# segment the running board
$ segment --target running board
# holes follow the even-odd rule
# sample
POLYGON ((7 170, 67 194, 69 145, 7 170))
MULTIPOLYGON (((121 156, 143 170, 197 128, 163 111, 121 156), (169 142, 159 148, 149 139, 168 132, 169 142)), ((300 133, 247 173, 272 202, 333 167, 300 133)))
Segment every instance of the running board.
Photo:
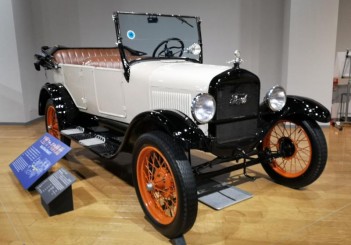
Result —
POLYGON ((92 129, 85 130, 84 128, 77 126, 79 127, 66 129, 61 131, 62 135, 70 139, 87 148, 98 155, 104 158, 111 158, 115 156, 117 151, 119 147, 123 141, 123 137, 112 133, 108 130, 103 130, 100 128, 96 131, 92 129))

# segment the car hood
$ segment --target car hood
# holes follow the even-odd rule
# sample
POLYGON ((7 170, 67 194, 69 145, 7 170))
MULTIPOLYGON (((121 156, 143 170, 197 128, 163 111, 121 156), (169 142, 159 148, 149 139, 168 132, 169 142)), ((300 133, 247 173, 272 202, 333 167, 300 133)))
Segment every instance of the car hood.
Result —
POLYGON ((186 90, 194 92, 208 92, 209 85, 212 79, 217 75, 231 68, 229 67, 194 63, 181 60, 166 60, 162 61, 149 61, 141 62, 131 66, 131 76, 136 73, 144 79, 148 79, 150 86, 154 88, 168 88, 174 90, 186 90))

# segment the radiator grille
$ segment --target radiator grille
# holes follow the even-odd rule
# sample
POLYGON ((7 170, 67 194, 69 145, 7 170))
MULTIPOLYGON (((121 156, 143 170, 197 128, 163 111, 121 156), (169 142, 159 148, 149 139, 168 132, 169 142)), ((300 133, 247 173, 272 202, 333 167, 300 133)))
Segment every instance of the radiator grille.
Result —
POLYGON ((216 121, 218 122, 215 127, 217 139, 218 143, 226 143, 244 139, 254 137, 257 129, 257 120, 259 101, 259 83, 255 82, 246 82, 239 83, 232 83, 228 82, 219 86, 217 92, 217 106, 216 121), (234 101, 235 95, 245 99, 245 102, 239 102, 235 103, 234 101))
POLYGON ((258 110, 259 88, 258 83, 252 83, 244 82, 246 83, 233 84, 229 84, 223 85, 218 88, 217 95, 217 120, 225 119, 250 115, 257 115, 258 110), (246 103, 240 104, 233 104, 229 103, 233 100, 233 95, 238 95, 242 96, 246 95, 246 103))
POLYGON ((151 105, 152 109, 175 109, 180 111, 184 113, 189 116, 191 115, 191 105, 192 101, 191 98, 191 94, 186 93, 182 93, 163 91, 152 91, 151 95, 152 97, 151 102, 152 100, 151 105))

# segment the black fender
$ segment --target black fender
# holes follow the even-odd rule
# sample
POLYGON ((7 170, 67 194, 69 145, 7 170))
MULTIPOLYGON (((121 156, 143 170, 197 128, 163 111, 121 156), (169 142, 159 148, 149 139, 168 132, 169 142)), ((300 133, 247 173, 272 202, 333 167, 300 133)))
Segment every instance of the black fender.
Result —
POLYGON ((70 124, 71 125, 78 113, 78 108, 76 107, 74 102, 70 95, 66 89, 62 84, 56 83, 46 83, 42 88, 40 92, 39 99, 38 109, 39 115, 45 115, 45 110, 46 104, 48 99, 52 99, 53 103, 54 103, 57 114, 59 125, 61 129, 67 128, 70 124))
POLYGON ((278 112, 272 112, 268 107, 268 106, 265 102, 261 103, 260 108, 260 117, 263 121, 268 122, 274 122, 280 119, 285 118, 303 118, 307 117, 319 122, 323 122, 326 123, 331 121, 331 115, 328 109, 320 103, 312 99, 300 96, 294 96, 288 95, 286 104, 282 110, 278 112))
POLYGON ((130 124, 126 132, 122 146, 120 147, 120 151, 131 152, 136 141, 141 135, 147 132, 158 130, 158 131, 162 131, 174 138, 176 142, 182 146, 184 150, 188 150, 192 148, 197 149, 206 149, 207 147, 206 137, 202 131, 190 118, 181 112, 176 110, 154 110, 141 113, 134 118, 130 124))

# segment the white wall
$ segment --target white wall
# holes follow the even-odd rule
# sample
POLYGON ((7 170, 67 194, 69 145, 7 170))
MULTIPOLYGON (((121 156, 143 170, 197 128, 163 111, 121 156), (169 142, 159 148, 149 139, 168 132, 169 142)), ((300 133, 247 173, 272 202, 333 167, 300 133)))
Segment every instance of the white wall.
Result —
POLYGON ((332 84, 335 52, 337 23, 338 15, 338 1, 322 0, 289 0, 285 9, 285 13, 288 18, 284 25, 284 36, 283 71, 283 81, 286 81, 286 85, 288 94, 293 94, 300 95, 312 98, 320 102, 331 110, 332 94, 332 84))
POLYGON ((17 49, 15 27, 11 0, 0 1, 0 28, 2 31, 0 37, 0 51, 1 49, 0 61, 0 122, 22 122, 26 120, 24 114, 22 91, 20 76, 18 54, 17 49))
POLYGON ((14 16, 14 21, 16 37, 17 51, 19 66, 19 71, 22 90, 24 116, 24 120, 21 122, 28 122, 38 117, 38 98, 40 89, 45 82, 39 78, 39 75, 34 68, 34 53, 37 52, 33 32, 34 30, 32 20, 31 5, 29 1, 25 0, 12 0, 12 4, 14 16))
POLYGON ((30 121, 38 117, 37 107, 39 90, 42 84, 37 82, 38 75, 33 68, 33 56, 35 48, 33 37, 33 31, 31 19, 30 3, 25 0, 4 0, 0 2, 0 28, 2 32, 0 36, 0 50, 1 48, 0 62, 0 123, 22 123, 30 121))
POLYGON ((349 0, 340 0, 339 7, 339 13, 337 33, 337 43, 336 50, 337 52, 346 51, 346 49, 351 49, 351 1, 349 0))
MULTIPOLYGON (((53 46, 58 44, 75 47, 81 46, 81 39, 79 20, 79 8, 77 0, 61 0, 57 1, 53 0, 34 0, 30 1, 31 7, 26 10, 31 13, 34 30, 34 35, 37 51, 39 51, 40 47, 44 45, 53 46)), ((99 16, 90 16, 94 19, 102 18, 99 16)), ((89 33, 92 34, 95 30, 92 28, 89 33)))

